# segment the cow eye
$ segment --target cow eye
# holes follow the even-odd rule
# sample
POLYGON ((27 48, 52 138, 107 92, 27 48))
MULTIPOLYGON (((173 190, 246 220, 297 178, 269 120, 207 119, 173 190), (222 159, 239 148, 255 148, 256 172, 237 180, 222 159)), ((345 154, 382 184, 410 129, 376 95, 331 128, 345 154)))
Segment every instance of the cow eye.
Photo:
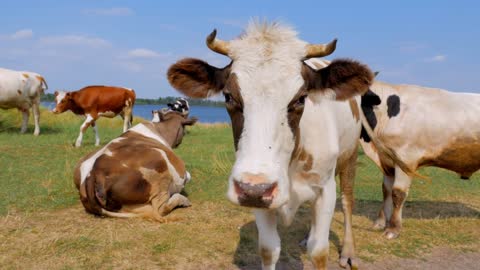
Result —
POLYGON ((303 106, 305 104, 305 100, 307 96, 305 95, 303 96, 301 96, 297 101, 295 105, 299 106, 303 106))
POLYGON ((232 103, 233 101, 233 99, 230 93, 226 93, 224 92, 225 103, 232 103))

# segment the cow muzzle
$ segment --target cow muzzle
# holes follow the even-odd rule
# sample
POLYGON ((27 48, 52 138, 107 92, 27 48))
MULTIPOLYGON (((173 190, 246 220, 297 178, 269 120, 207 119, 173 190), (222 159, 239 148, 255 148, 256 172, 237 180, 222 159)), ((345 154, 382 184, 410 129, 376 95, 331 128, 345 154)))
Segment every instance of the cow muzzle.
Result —
POLYGON ((258 208, 270 208, 273 201, 278 193, 278 182, 269 183, 263 175, 252 175, 248 174, 240 180, 233 179, 233 185, 235 194, 237 198, 239 204, 242 206, 258 208))

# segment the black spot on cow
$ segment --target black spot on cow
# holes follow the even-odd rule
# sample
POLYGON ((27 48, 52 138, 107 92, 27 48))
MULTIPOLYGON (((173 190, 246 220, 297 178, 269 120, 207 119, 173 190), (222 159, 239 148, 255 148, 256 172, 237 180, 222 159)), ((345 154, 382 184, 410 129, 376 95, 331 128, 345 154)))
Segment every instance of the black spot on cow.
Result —
POLYGON ((387 114, 389 118, 391 118, 399 114, 400 110, 400 97, 396 95, 390 95, 387 99, 387 114))
MULTIPOLYGON (((368 90, 361 98, 361 106, 362 110, 365 115, 366 119, 372 130, 376 127, 377 123, 377 120, 374 111, 374 106, 381 104, 381 100, 380 97, 370 90, 368 90)), ((367 143, 371 141, 371 140, 366 131, 364 127, 362 126, 361 134, 360 138, 367 142, 367 143)))

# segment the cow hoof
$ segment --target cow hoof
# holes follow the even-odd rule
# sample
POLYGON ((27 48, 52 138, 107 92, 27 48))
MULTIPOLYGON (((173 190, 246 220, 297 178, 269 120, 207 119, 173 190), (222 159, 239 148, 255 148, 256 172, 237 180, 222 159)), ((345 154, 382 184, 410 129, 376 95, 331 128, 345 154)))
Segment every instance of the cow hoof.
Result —
POLYGON ((339 265, 343 268, 347 268, 347 266, 350 266, 350 269, 353 270, 358 270, 358 263, 356 259, 352 257, 342 256, 341 257, 339 261, 339 265))
POLYGON ((387 239, 391 240, 399 237, 399 233, 392 231, 387 229, 384 234, 387 239))
POLYGON ((379 220, 375 221, 372 227, 372 229, 377 231, 384 230, 386 226, 385 223, 385 221, 377 221, 379 220))
POLYGON ((34 132, 33 136, 34 135, 35 136, 39 136, 39 132, 34 132))

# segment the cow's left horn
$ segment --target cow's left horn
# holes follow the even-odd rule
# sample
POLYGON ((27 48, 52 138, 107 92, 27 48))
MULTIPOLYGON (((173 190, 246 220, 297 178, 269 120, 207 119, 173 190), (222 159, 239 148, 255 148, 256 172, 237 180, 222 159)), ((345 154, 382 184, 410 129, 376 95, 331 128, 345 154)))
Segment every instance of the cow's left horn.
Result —
POLYGON ((212 51, 228 56, 229 50, 229 43, 225 41, 218 39, 216 39, 216 35, 217 33, 216 29, 214 29, 211 34, 207 36, 206 43, 207 45, 212 51))
POLYGON ((321 57, 329 55, 335 51, 336 47, 337 39, 334 39, 334 40, 327 44, 308 44, 306 47, 306 54, 305 58, 307 59, 315 57, 321 57))

